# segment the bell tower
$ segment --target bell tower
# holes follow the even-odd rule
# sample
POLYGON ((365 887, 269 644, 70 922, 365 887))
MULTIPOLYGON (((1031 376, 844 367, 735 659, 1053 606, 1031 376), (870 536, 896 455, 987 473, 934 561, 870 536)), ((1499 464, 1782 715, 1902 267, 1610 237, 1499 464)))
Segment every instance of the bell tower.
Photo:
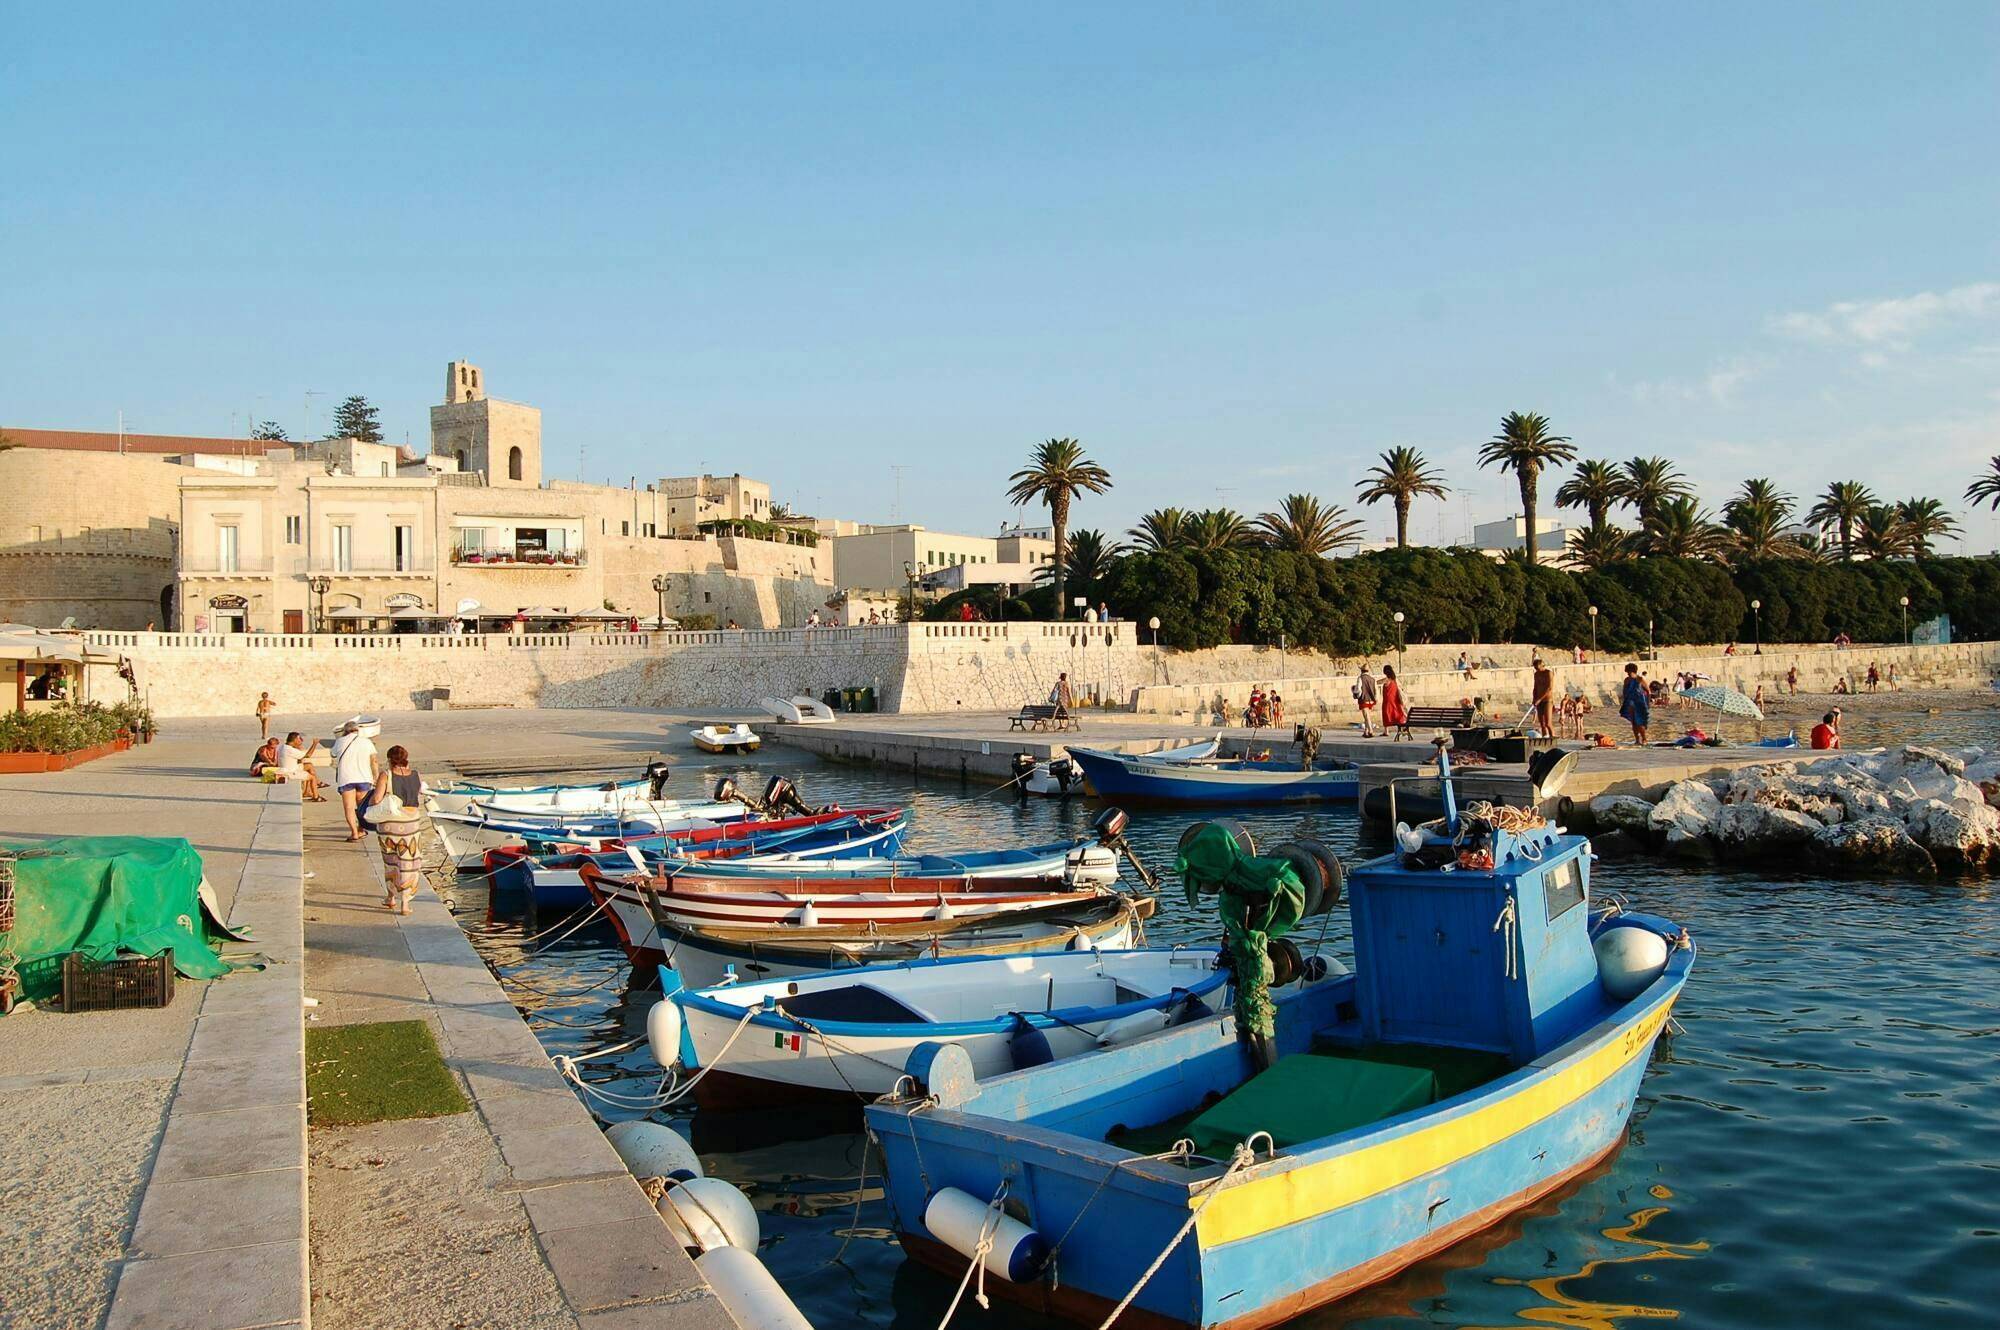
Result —
POLYGON ((448 364, 445 403, 431 408, 432 454, 453 458, 461 472, 482 472, 485 484, 496 487, 539 488, 541 481, 541 421, 538 407, 488 398, 482 369, 462 359, 448 364))

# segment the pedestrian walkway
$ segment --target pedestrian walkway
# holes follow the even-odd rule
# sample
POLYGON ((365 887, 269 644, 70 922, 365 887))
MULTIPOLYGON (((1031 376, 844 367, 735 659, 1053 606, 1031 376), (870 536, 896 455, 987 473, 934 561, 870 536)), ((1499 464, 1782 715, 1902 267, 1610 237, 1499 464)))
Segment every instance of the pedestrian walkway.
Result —
POLYGON ((467 1092, 473 1111, 440 1118, 313 1129, 310 1137, 314 1330, 435 1325, 729 1330, 733 1323, 666 1231, 582 1104, 553 1070, 542 1048, 442 903, 428 889, 419 893, 411 917, 386 911, 375 842, 349 843, 336 805, 313 805, 307 820, 306 977, 313 1025, 423 1019, 467 1092))
POLYGON ((9 1323, 39 1326, 226 1327, 297 1323, 305 1317, 304 1098, 300 1036, 299 811, 296 788, 255 783, 243 775, 253 742, 222 733, 196 738, 169 738, 62 773, 0 777, 0 840, 18 843, 76 835, 181 836, 195 844, 224 918, 253 932, 270 968, 207 982, 180 980, 166 1008, 81 1014, 22 1010, 0 1021, 0 1243, 0 1279, 9 1323))

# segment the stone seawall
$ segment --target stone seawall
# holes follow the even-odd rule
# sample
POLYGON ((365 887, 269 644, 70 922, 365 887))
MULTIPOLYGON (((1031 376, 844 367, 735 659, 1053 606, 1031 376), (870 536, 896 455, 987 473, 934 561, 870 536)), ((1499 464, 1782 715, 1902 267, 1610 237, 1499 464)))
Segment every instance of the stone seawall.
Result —
MULTIPOLYGON (((161 717, 251 715, 260 691, 269 690, 282 709, 392 711, 426 707, 438 689, 449 689, 450 705, 560 708, 613 706, 726 712, 754 710, 763 697, 873 687, 880 710, 930 714, 1006 710, 1045 699, 1059 673, 1067 673, 1077 698, 1159 715, 1202 716, 1222 705, 1239 709, 1257 683, 1279 689, 1293 718, 1351 718, 1352 663, 1270 648, 1232 646, 1196 652, 1157 650, 1136 640, 1132 624, 921 624, 868 627, 638 634, 490 636, 90 633, 92 647, 131 658, 141 687, 161 717)), ((1941 647, 1813 649, 1724 657, 1705 647, 1663 654, 1654 671, 1692 667, 1749 691, 1761 680, 1770 692, 1796 664, 1802 689, 1823 690, 1839 675, 1865 674, 1869 661, 1895 666, 1904 686, 1983 687, 2000 667, 2000 643, 1941 647)), ((1413 704, 1445 704, 1471 694, 1495 700, 1494 710, 1527 702, 1529 647, 1480 648, 1477 655, 1498 662, 1468 681, 1447 668, 1460 648, 1434 644, 1405 652, 1405 674, 1413 704)), ((1558 686, 1581 684, 1600 705, 1611 701, 1622 675, 1623 659, 1582 667, 1558 663, 1558 686)), ((94 697, 122 695, 122 685, 106 671, 90 685, 94 697)))

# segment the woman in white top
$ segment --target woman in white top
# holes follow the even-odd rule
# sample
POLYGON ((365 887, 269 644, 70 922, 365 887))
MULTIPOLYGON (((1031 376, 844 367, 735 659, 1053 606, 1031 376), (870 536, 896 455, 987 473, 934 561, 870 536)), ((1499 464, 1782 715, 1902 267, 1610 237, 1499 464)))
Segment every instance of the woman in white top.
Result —
POLYGON ((335 766, 335 783, 342 800, 344 813, 350 832, 349 841, 359 841, 365 838, 360 823, 360 814, 366 808, 365 798, 372 793, 381 769, 376 747, 353 720, 341 726, 332 750, 335 766))

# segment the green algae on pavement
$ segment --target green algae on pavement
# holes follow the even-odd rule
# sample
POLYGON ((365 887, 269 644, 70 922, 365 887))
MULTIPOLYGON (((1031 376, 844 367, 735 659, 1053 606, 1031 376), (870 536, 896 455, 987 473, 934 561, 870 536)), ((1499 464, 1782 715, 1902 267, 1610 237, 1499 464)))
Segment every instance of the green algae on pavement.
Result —
POLYGON ((445 1116, 469 1111, 469 1104, 442 1059, 429 1028, 423 1020, 308 1028, 305 1045, 309 1124, 314 1126, 363 1124, 382 1121, 445 1116))

